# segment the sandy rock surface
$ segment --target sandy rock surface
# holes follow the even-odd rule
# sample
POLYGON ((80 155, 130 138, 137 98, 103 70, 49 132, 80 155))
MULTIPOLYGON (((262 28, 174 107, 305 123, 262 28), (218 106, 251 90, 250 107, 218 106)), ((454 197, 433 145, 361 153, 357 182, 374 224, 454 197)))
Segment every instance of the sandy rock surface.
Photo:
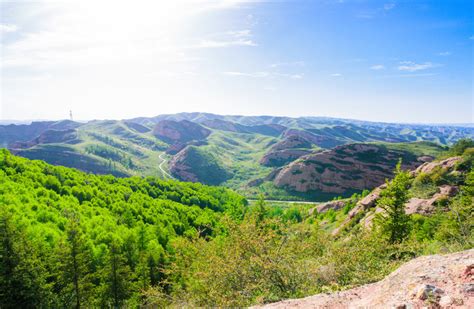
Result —
POLYGON ((320 294, 301 299, 287 300, 255 308, 279 309, 284 308, 474 308, 474 249, 447 255, 436 255, 420 257, 408 262, 381 281, 345 291, 328 294, 320 294))

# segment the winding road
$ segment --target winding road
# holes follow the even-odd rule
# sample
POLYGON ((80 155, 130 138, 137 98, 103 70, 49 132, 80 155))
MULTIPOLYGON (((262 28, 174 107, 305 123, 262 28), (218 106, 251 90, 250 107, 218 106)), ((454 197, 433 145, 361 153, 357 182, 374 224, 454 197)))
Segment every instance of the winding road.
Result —
POLYGON ((159 165, 160 166, 158 166, 163 175, 167 177, 167 178, 174 179, 176 179, 173 176, 166 171, 164 170, 163 166, 166 162, 166 159, 161 156, 165 155, 166 154, 164 153, 163 153, 159 155, 159 159, 163 160, 162 161, 159 165))

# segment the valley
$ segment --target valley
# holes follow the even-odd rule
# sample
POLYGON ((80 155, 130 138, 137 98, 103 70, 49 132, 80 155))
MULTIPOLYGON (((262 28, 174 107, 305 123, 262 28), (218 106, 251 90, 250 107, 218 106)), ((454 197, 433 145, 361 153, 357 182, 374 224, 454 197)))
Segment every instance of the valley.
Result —
MULTIPOLYGON (((431 160, 409 170, 403 170, 400 163, 395 165, 393 179, 375 188, 324 203, 266 200, 262 194, 258 199, 248 199, 228 188, 154 177, 119 177, 86 173, 74 169, 19 157, 4 149, 0 151, 0 306, 18 304, 24 307, 88 307, 114 306, 121 308, 144 306, 169 307, 205 307, 218 305, 224 307, 242 307, 267 304, 269 308, 312 306, 318 304, 331 306, 342 303, 377 305, 384 303, 409 306, 443 305, 448 304, 460 306, 472 303, 472 264, 474 188, 474 141, 465 139, 458 142, 431 160), (410 260, 420 255, 453 253, 445 257, 438 255, 410 260), (443 279, 448 274, 455 284, 448 284, 443 279), (278 302, 286 298, 308 298, 278 302)), ((348 147, 360 147, 360 143, 348 147)))

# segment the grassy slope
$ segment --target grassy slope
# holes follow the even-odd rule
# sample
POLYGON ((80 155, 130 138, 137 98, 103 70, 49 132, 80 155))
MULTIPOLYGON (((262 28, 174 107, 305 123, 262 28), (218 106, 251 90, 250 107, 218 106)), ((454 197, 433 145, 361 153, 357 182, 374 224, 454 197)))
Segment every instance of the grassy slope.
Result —
MULTIPOLYGON (((166 148, 167 144, 157 139, 150 132, 144 132, 147 128, 141 128, 137 131, 133 127, 122 121, 94 121, 78 128, 78 135, 82 142, 75 144, 50 144, 40 145, 24 151, 21 154, 31 158, 40 158, 52 163, 68 166, 77 166, 77 161, 90 162, 90 166, 84 167, 79 165, 83 170, 99 173, 112 173, 116 175, 137 175, 165 177, 159 167, 162 161, 159 157, 166 148), (70 155, 66 156, 60 153, 65 145, 70 155), (101 152, 92 152, 90 147, 99 147, 101 152)), ((238 133, 218 130, 212 130, 212 134, 208 137, 207 144, 198 148, 204 153, 210 153, 217 159, 218 163, 234 176, 221 184, 253 197, 262 192, 275 199, 300 199, 315 198, 314 196, 292 193, 275 187, 272 182, 267 181, 255 189, 247 187, 248 182, 257 179, 264 179, 273 169, 260 165, 259 161, 274 143, 280 141, 282 137, 274 137, 257 134, 238 133)), ((423 154, 430 155, 436 155, 441 148, 430 143, 402 143, 398 144, 378 143, 386 145, 390 149, 406 150, 418 156, 423 154)), ((357 126, 357 132, 348 133, 346 129, 342 130, 331 125, 314 125, 310 125, 345 142, 358 142, 362 137, 361 129, 357 126)), ((295 120, 284 123, 285 125, 301 128, 301 123, 295 120)), ((316 197, 321 200, 330 199, 332 195, 323 195, 316 197)), ((403 130, 403 135, 409 135, 414 134, 412 129, 403 130)), ((171 156, 165 155, 166 160, 170 160, 171 156)), ((167 170, 167 161, 162 167, 167 170)), ((380 132, 382 137, 387 133, 380 132)), ((310 122, 303 124, 309 126, 310 122)))

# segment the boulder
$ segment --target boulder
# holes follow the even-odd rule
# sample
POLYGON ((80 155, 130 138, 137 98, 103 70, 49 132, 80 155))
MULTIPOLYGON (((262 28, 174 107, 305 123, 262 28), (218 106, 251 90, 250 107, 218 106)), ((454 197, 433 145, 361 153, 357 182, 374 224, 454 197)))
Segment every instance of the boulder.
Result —
POLYGON ((462 157, 458 156, 454 156, 456 157, 451 157, 444 160, 432 162, 428 162, 423 164, 420 166, 414 171, 411 174, 415 176, 421 173, 431 173, 434 169, 438 168, 447 169, 452 169, 456 164, 462 160, 462 157))
POLYGON ((435 193, 432 197, 428 199, 416 198, 411 198, 405 205, 405 212, 408 214, 412 214, 416 213, 424 215, 429 215, 434 213, 436 209, 437 202, 445 198, 453 196, 458 192, 458 188, 456 186, 445 185, 438 187, 438 193, 435 193))
POLYGON ((345 200, 335 200, 337 201, 332 201, 321 204, 316 207, 312 208, 309 210, 309 214, 312 215, 316 209, 317 213, 322 213, 326 212, 331 209, 336 210, 334 211, 342 209, 346 204, 348 202, 345 200))

